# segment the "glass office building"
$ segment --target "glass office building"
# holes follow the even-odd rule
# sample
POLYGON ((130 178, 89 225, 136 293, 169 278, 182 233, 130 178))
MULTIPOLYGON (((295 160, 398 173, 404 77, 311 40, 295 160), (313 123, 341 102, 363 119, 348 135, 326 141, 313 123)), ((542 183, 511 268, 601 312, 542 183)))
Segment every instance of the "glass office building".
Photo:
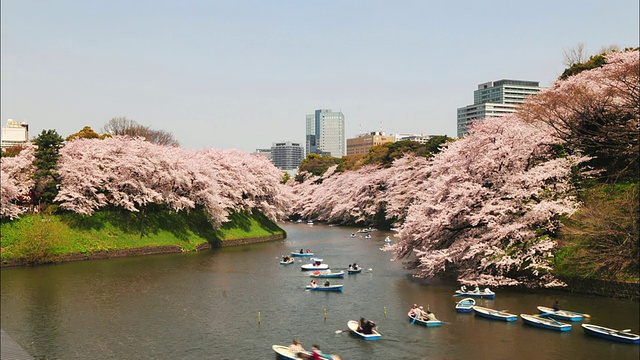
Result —
POLYGON ((316 153, 336 157, 341 157, 345 155, 345 122, 343 112, 335 112, 330 109, 320 109, 311 114, 306 115, 306 143, 305 156, 311 153, 316 153))
POLYGON ((284 142, 274 143, 271 148, 271 159, 275 166, 283 170, 296 170, 304 158, 304 150, 300 143, 295 143, 288 141, 290 142, 284 142))
POLYGON ((517 80, 504 80, 484 83, 478 85, 478 89, 474 91, 474 104, 457 109, 457 132, 458 138, 467 134, 467 128, 473 121, 489 117, 500 117, 517 111, 517 107, 525 101, 526 97, 531 95, 536 94, 542 90, 538 82, 517 80))

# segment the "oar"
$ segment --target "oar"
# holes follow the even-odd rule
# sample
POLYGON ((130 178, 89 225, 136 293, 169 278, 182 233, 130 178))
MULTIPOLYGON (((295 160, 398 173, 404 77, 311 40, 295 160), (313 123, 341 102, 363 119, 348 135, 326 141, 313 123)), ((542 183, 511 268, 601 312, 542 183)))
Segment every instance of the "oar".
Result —
POLYGON ((346 329, 342 330, 336 330, 335 333, 338 334, 344 332, 348 332, 351 330, 349 329, 346 329))
POLYGON ((417 318, 417 313, 415 316, 414 314, 413 321, 412 319, 411 324, 414 324, 417 318))
POLYGON ((562 325, 564 324, 551 317, 548 315, 552 315, 552 313, 551 313, 545 312, 547 313, 542 313, 538 315, 542 317, 545 316, 549 316, 548 319, 553 321, 558 325, 562 325))

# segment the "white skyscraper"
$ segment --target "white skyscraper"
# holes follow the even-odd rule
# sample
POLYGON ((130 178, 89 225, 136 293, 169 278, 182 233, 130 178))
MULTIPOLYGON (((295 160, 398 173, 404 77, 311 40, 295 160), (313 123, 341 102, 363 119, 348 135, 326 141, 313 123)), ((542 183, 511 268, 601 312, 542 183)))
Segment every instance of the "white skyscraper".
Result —
POLYGON ((305 154, 314 153, 336 157, 341 157, 345 155, 345 124, 343 112, 334 112, 330 109, 316 110, 314 114, 308 114, 306 117, 306 141, 305 154))
POLYGON ((467 127, 472 121, 490 117, 500 117, 517 111, 518 105, 523 103, 526 97, 530 95, 536 94, 542 90, 538 82, 517 80, 499 80, 499 81, 483 83, 478 85, 478 89, 474 91, 474 104, 457 109, 457 133, 458 137, 464 136, 467 132, 467 127))

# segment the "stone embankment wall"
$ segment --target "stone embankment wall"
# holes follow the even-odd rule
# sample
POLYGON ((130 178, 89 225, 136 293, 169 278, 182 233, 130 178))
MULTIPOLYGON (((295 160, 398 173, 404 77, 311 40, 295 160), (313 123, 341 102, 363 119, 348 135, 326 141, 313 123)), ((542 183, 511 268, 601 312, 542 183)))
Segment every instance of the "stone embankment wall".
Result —
POLYGON ((568 287, 562 290, 576 293, 594 295, 632 300, 636 301, 640 301, 640 282, 625 282, 578 278, 574 277, 558 277, 568 285, 568 287))

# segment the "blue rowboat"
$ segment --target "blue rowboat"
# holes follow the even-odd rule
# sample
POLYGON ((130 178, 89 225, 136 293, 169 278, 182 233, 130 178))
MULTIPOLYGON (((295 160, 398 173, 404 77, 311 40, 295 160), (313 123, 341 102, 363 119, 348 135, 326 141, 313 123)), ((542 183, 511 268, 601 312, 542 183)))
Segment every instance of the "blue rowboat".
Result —
POLYGON ((314 253, 310 252, 298 253, 300 252, 291 252, 291 256, 298 257, 310 257, 314 256, 314 253))
POLYGON ((286 265, 293 264, 294 262, 294 261, 291 257, 289 260, 285 261, 281 260, 280 263, 282 265, 286 265))
POLYGON ((372 334, 365 334, 359 331, 358 332, 359 323, 358 321, 350 320, 347 325, 350 330, 352 334, 365 340, 380 340, 382 335, 375 330, 372 330, 372 334))
POLYGON ((475 298, 494 299, 495 297, 495 293, 487 288, 484 289, 484 290, 476 292, 477 291, 466 291, 464 292, 460 290, 456 290, 454 296, 462 296, 475 298))
POLYGON ((497 320, 505 321, 509 322, 517 320, 517 315, 508 313, 504 310, 496 310, 489 308, 477 306, 473 306, 473 310, 476 315, 487 318, 497 320))
POLYGON ((567 331, 571 330, 572 325, 570 324, 560 322, 554 319, 545 317, 539 315, 535 315, 519 314, 525 324, 541 328, 559 331, 567 331))
POLYGON ((466 298, 462 300, 458 302, 457 302, 455 307, 457 312, 465 313, 470 312, 472 311, 473 307, 475 304, 475 300, 471 298, 466 298))
POLYGON ((323 286, 319 285, 315 286, 309 286, 311 285, 307 286, 306 285, 306 289, 310 291, 340 291, 340 293, 343 289, 343 285, 335 285, 323 286))
POLYGON ((352 268, 353 269, 348 269, 347 271, 349 275, 361 273, 362 269, 363 268, 359 267, 354 269, 352 268))
POLYGON ((617 330, 595 325, 589 324, 581 324, 582 327, 585 334, 597 337, 608 340, 619 342, 635 344, 640 344, 640 336, 636 334, 632 334, 629 329, 621 330, 617 330))
POLYGON ((540 312, 546 316, 552 317, 552 318, 560 320, 573 321, 580 321, 584 319, 582 314, 565 310, 560 310, 556 311, 552 308, 541 306, 536 307, 540 312))
MULTIPOLYGON (((279 359, 288 360, 297 360, 302 359, 290 351, 288 347, 280 345, 273 345, 272 348, 277 354, 279 359)), ((321 359, 334 360, 339 360, 341 359, 338 355, 320 354, 321 359)), ((312 352, 308 351, 303 352, 307 355, 312 356, 312 352)))
POLYGON ((414 317, 412 315, 408 314, 409 319, 413 325, 414 324, 429 327, 434 327, 441 326, 441 321, 439 320, 431 320, 415 319, 415 321, 414 322, 414 317))
POLYGON ((326 272, 319 272, 318 270, 318 273, 313 272, 310 276, 310 277, 317 278, 344 278, 345 273, 344 271, 336 272, 330 272, 332 271, 326 272))

